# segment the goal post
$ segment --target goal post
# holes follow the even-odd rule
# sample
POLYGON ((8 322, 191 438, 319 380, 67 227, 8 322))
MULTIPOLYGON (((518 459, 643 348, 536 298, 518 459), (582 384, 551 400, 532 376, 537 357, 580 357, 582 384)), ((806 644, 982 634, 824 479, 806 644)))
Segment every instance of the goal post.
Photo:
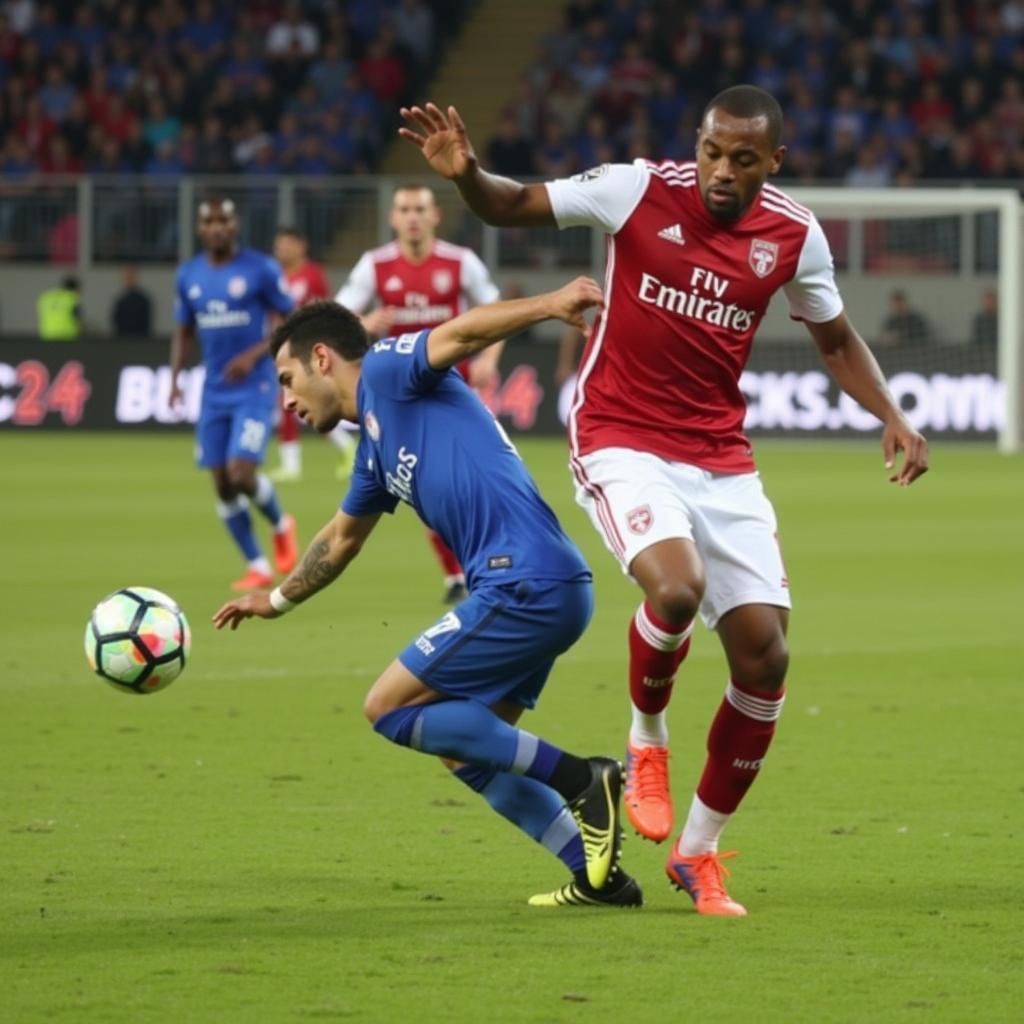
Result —
POLYGON ((907 368, 916 360, 922 371, 934 372, 949 389, 949 371, 961 367, 974 386, 979 360, 989 359, 998 388, 988 399, 999 450, 1017 453, 1024 446, 1022 328, 1022 203, 1014 189, 958 188, 904 188, 784 187, 787 194, 812 210, 826 231, 836 259, 837 277, 852 319, 869 341, 882 363, 907 368), (897 302, 899 292, 918 319, 900 321, 905 326, 928 322, 929 338, 903 344, 880 331, 889 304, 897 302), (989 322, 991 338, 978 336, 977 325, 988 290, 996 291, 996 313, 989 322))

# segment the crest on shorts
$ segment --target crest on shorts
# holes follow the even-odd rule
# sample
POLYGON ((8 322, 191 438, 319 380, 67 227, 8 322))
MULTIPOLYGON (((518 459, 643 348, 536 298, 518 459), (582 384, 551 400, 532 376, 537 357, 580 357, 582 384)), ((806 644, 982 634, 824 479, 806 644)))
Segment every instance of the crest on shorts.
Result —
POLYGON ((247 283, 245 277, 241 276, 233 276, 228 283, 227 289, 230 296, 237 299, 245 295, 247 287, 247 283))
POLYGON ((751 267, 756 275, 761 278, 766 278, 774 269, 778 260, 779 246, 775 243, 755 238, 751 243, 748 260, 751 267))
POLYGON ((436 292, 446 292, 450 290, 453 283, 453 279, 451 271, 444 269, 434 271, 432 278, 433 287, 436 292))
POLYGON ((379 441, 381 434, 379 423, 372 411, 367 411, 364 417, 364 421, 368 435, 375 442, 379 441))
POLYGON ((629 511, 626 516, 626 521, 631 532, 638 535, 643 535, 649 530, 653 522, 653 514, 649 505, 643 505, 629 511))

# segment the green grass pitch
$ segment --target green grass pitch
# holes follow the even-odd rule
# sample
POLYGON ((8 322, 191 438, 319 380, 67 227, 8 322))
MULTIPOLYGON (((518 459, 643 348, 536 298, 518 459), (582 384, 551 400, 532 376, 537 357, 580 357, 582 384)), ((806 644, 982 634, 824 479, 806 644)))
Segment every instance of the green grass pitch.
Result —
MULTIPOLYGON (((214 514, 208 479, 192 469, 189 438, 6 435, 0 440, 3 591, 0 675, 0 1020, 14 1022, 522 1021, 527 1022, 729 1021, 836 1022, 1019 1021, 1024 1010, 1021 877, 1024 786, 1020 707, 1024 593, 1023 466, 980 447, 936 446, 931 474, 908 491, 887 484, 876 446, 759 445, 760 465, 778 512, 795 599, 788 703, 764 773, 725 836, 739 850, 730 889, 751 911, 745 920, 702 920, 662 876, 665 850, 629 837, 623 863, 643 883, 648 905, 640 912, 541 911, 526 907, 527 896, 563 882, 561 865, 518 834, 427 757, 392 747, 370 730, 360 713, 362 694, 393 654, 441 613, 439 580, 420 527, 406 508, 384 522, 348 575, 288 618, 218 635, 209 622, 240 567, 214 514), (83 625, 95 601, 126 584, 154 585, 178 598, 193 625, 193 662, 167 691, 143 698, 119 695, 87 670, 82 650, 83 625)), ((574 504, 561 442, 524 442, 522 455, 596 571, 597 613, 587 636, 560 662, 528 727, 578 753, 622 753, 627 722, 624 629, 637 597, 574 504)), ((704 735, 727 679, 717 639, 700 628, 671 707, 677 813, 683 814, 703 760, 704 735)), ((338 501, 328 445, 306 440, 307 482, 281 489, 307 540, 338 501)))

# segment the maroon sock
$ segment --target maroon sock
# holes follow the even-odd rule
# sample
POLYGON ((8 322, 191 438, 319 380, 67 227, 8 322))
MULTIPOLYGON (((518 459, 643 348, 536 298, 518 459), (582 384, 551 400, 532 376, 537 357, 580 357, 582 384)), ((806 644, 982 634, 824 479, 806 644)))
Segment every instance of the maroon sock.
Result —
POLYGON ((784 700, 784 689, 772 694, 751 692, 731 681, 710 729, 707 742, 708 758, 696 794, 706 806, 719 813, 730 814, 734 812, 759 772, 775 731, 784 700))
POLYGON ((629 684, 632 703, 638 710, 647 714, 655 714, 663 710, 669 703, 677 669, 688 653, 692 623, 676 626, 665 623, 654 614, 648 602, 644 601, 638 608, 630 623, 629 632, 629 684))

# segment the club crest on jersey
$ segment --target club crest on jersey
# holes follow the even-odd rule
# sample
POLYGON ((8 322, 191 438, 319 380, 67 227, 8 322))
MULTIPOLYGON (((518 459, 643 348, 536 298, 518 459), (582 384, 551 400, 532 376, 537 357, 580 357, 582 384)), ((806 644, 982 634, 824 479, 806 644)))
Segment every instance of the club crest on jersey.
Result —
POLYGON ((229 280, 227 288, 228 294, 234 298, 241 298, 245 294, 247 287, 247 283, 245 278, 241 276, 234 276, 229 280))
POLYGON ((774 270, 778 259, 779 248, 777 244, 769 241, 755 238, 751 243, 748 260, 751 267, 758 277, 765 278, 774 270))
POLYGON ((380 439, 381 433, 379 423, 372 411, 367 411, 364 417, 364 423, 368 434, 373 441, 377 443, 380 439))
POLYGON ((436 292, 445 292, 451 289, 453 283, 453 279, 451 271, 444 269, 434 271, 432 277, 433 287, 436 292))
POLYGON ((649 505, 643 505, 629 511, 626 515, 626 521, 631 532, 638 535, 646 534, 650 528, 653 522, 653 514, 649 505))

